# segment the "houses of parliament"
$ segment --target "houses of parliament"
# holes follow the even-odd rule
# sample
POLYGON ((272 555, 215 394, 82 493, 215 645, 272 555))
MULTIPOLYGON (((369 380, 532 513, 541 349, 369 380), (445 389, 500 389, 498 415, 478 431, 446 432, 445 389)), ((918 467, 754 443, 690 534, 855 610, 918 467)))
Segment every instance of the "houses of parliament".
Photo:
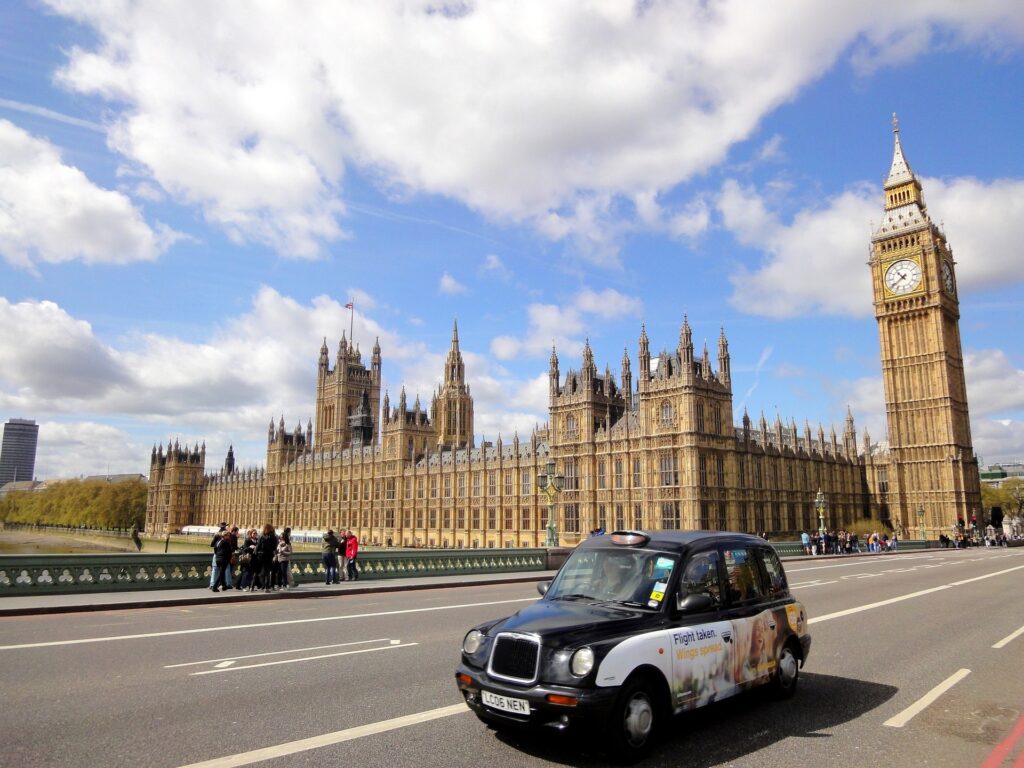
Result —
POLYGON ((850 412, 840 430, 734 413, 729 344, 723 330, 713 361, 706 346, 698 353, 686 318, 672 347, 653 356, 646 330, 640 328, 636 374, 626 353, 615 376, 608 366, 599 371, 588 342, 578 368, 564 371, 554 348, 549 361, 549 420, 530 435, 475 445, 473 403, 455 325, 440 385, 425 408, 417 397, 410 407, 404 388, 394 403, 381 390, 381 348, 375 343, 367 365, 357 347, 343 336, 332 361, 325 339, 317 367, 315 421, 288 429, 283 419, 268 426, 266 466, 239 470, 230 449, 222 468, 208 472, 204 447, 160 446, 152 451, 146 529, 158 535, 227 519, 240 526, 287 525, 299 531, 349 527, 365 542, 400 546, 505 548, 544 546, 550 505, 537 480, 551 461, 565 485, 552 504, 560 544, 571 546, 593 529, 728 529, 788 537, 801 530, 836 529, 864 520, 891 527, 903 535, 934 534, 981 511, 978 466, 972 447, 962 357, 955 262, 943 232, 928 215, 919 181, 905 159, 894 117, 894 153, 884 190, 884 218, 872 234, 869 264, 882 361, 888 440, 874 445, 866 433, 859 438, 850 412), (828 503, 822 511, 814 505, 819 489, 828 503))

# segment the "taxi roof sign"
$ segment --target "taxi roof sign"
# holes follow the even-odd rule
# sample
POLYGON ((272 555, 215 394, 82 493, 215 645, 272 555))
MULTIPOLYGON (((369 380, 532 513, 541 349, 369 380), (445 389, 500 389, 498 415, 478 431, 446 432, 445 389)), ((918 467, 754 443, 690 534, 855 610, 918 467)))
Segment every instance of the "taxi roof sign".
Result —
POLYGON ((646 544, 650 541, 650 537, 646 534, 634 531, 615 531, 610 534, 611 542, 616 545, 629 546, 642 546, 646 544))

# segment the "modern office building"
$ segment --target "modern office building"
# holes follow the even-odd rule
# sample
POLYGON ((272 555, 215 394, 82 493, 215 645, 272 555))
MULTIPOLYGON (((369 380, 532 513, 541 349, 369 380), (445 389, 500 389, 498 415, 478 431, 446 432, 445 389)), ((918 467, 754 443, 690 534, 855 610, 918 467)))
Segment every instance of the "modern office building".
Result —
POLYGON ((9 482, 33 480, 39 428, 35 421, 15 418, 5 423, 0 451, 0 487, 9 482))

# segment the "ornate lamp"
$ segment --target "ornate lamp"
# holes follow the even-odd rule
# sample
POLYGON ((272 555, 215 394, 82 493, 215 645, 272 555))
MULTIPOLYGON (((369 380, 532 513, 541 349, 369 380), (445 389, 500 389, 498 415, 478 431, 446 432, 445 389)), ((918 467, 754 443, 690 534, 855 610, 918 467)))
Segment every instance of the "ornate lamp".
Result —
POLYGON ((556 466, 554 460, 549 460, 543 472, 537 475, 538 489, 546 495, 548 503, 548 519, 545 546, 550 547, 557 547, 559 542, 557 527, 555 521, 555 500, 564 488, 565 482, 564 476, 556 473, 556 466))

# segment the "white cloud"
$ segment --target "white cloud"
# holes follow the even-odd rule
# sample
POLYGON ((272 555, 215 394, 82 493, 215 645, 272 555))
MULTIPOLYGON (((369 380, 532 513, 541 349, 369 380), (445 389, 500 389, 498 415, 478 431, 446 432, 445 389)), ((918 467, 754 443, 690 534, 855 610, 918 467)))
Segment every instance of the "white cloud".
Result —
MULTIPOLYGON (((237 239, 267 243, 286 255, 311 256, 341 236, 344 167, 357 165, 394 191, 445 195, 501 221, 531 222, 552 238, 570 237, 591 260, 616 266, 618 220, 634 209, 617 203, 651 191, 663 192, 724 160, 731 145, 750 136, 764 116, 829 70, 848 51, 863 70, 921 54, 936 37, 945 45, 1014 46, 1024 37, 1024 27, 1016 0, 892 4, 890 0, 818 3, 543 3, 525 7, 512 1, 460 6, 460 13, 439 12, 433 2, 379 2, 352 9, 328 1, 305 3, 301 15, 287 2, 265 3, 250 14, 221 3, 195 3, 187 6, 50 0, 54 9, 95 29, 98 43, 72 49, 60 79, 70 88, 107 99, 111 107, 110 143, 178 200, 194 204, 237 239)), ((684 234, 697 225, 681 223, 684 234)))
POLYGON ((508 281, 512 276, 512 272, 503 262, 500 257, 494 254, 487 254, 480 269, 483 274, 491 276, 503 281, 508 281))
POLYGON ((136 443, 129 433, 116 427, 91 421, 81 422, 56 422, 48 421, 40 424, 36 464, 36 476, 41 479, 68 479, 85 475, 130 473, 149 474, 149 446, 136 443))
MULTIPOLYGON (((198 343, 153 333, 128 337, 114 346, 97 339, 91 326, 50 301, 11 303, 0 297, 0 326, 11 333, 0 334, 0 410, 49 418, 41 428, 39 476, 71 476, 102 472, 147 472, 149 444, 180 438, 183 443, 207 442, 209 470, 219 465, 229 444, 234 444, 239 464, 250 466, 264 463, 267 421, 284 416, 287 430, 312 418, 315 395, 316 362, 322 337, 326 337, 332 366, 342 332, 348 333, 349 314, 341 301, 320 295, 306 305, 265 286, 255 295, 247 312, 227 319, 198 343), (101 423, 115 418, 132 423, 131 432, 101 423), (93 442, 92 453, 83 447, 93 442)), ((493 364, 491 358, 463 349, 467 373, 476 403, 477 433, 527 436, 535 423, 546 419, 546 376, 520 380, 493 364)), ((394 405, 404 384, 410 409, 418 393, 424 410, 442 377, 447 345, 435 351, 386 329, 365 311, 354 315, 355 337, 367 364, 374 339, 381 339, 384 381, 394 405)), ((366 307, 376 303, 372 296, 352 289, 366 307)))
POLYGON ((1009 415, 1024 415, 1024 371, 1014 366, 1004 351, 999 349, 971 350, 964 357, 965 376, 972 417, 986 416, 992 418, 997 418, 1009 415))
POLYGON ((0 119, 0 256, 16 266, 31 268, 34 262, 58 263, 77 260, 90 264, 104 263, 119 264, 156 259, 176 239, 177 234, 160 224, 154 232, 128 197, 118 192, 96 186, 78 169, 63 163, 59 151, 45 140, 36 138, 6 120, 0 119))
POLYGON ((453 276, 446 272, 441 277, 439 281, 439 285, 438 289, 440 293, 451 296, 463 293, 467 290, 466 286, 457 281, 453 276))
MULTIPOLYGON (((880 190, 864 182, 826 201, 822 207, 798 211, 788 224, 770 210, 764 194, 731 180, 724 183, 716 204, 724 225, 742 244, 763 250, 767 259, 755 269, 739 268, 730 278, 735 289, 730 303, 743 312, 772 317, 790 317, 813 312, 838 315, 863 316, 870 315, 870 274, 866 264, 870 242, 870 221, 878 222, 883 209, 880 190)), ((1015 256, 1024 236, 1024 180, 997 180, 987 183, 971 178, 945 180, 921 178, 930 216, 942 223, 957 260, 957 282, 961 294, 979 289, 1024 281, 1024 262, 1015 256)))
POLYGON ((522 338, 506 335, 491 339, 491 353, 500 360, 511 360, 521 355, 546 356, 554 345, 565 354, 576 355, 582 350, 582 342, 578 337, 587 328, 588 318, 611 320, 632 316, 638 317, 642 315, 643 305, 639 298, 623 294, 613 289, 608 289, 598 292, 584 287, 567 306, 536 303, 527 306, 528 329, 522 338))

